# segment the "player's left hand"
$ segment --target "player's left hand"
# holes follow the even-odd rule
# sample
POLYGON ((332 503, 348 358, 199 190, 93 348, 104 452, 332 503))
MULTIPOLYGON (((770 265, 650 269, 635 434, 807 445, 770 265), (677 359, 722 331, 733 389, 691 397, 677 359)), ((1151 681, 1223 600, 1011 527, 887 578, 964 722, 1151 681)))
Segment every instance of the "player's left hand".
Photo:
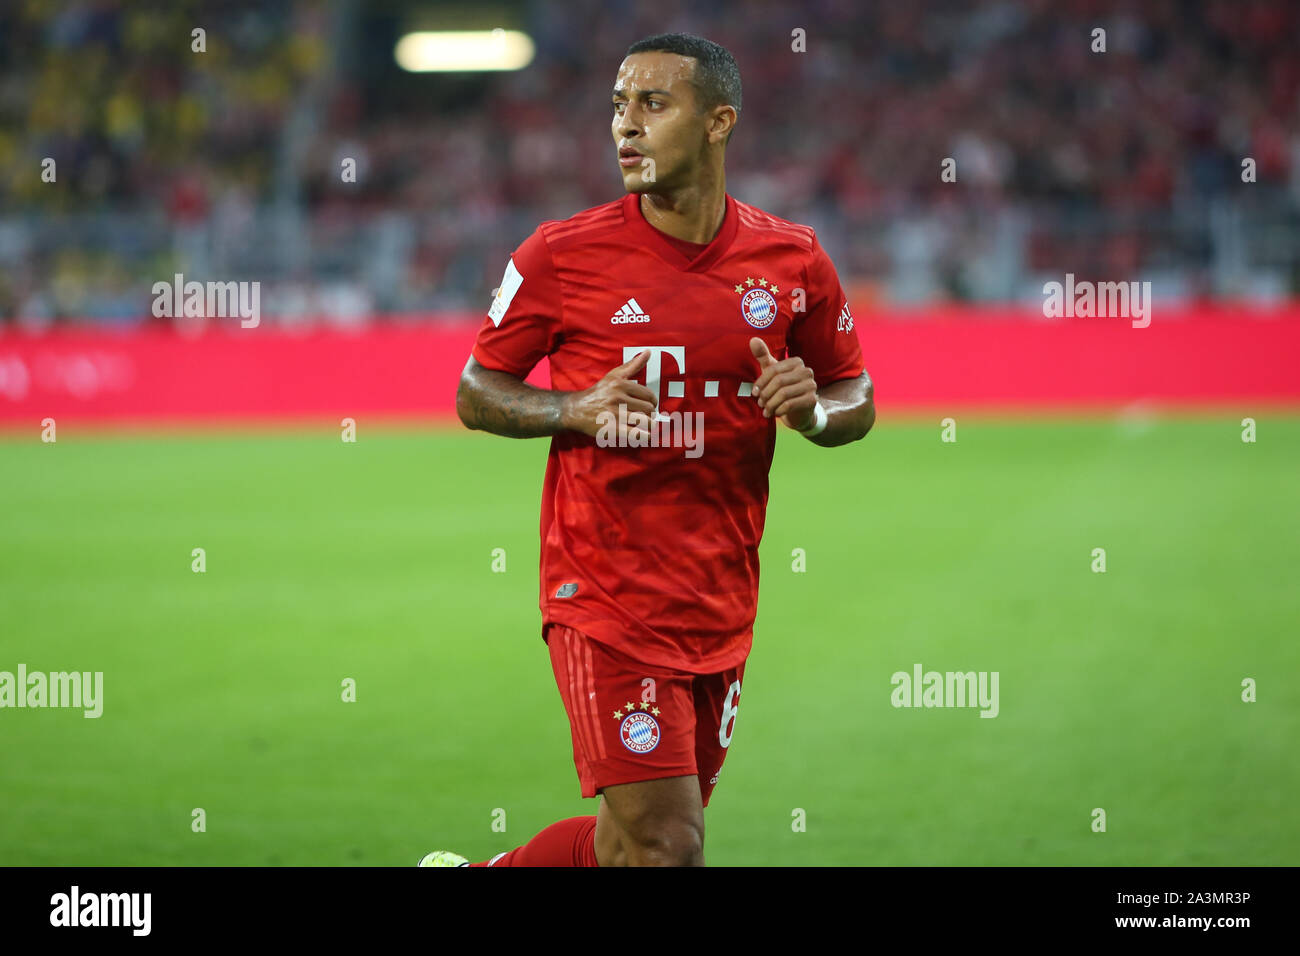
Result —
POLYGON ((760 367, 760 374, 753 387, 753 393, 765 417, 779 417, 788 427, 798 430, 811 426, 814 421, 817 393, 813 370, 805 366, 801 358, 794 356, 778 361, 772 356, 764 340, 754 336, 750 341, 751 350, 760 367))

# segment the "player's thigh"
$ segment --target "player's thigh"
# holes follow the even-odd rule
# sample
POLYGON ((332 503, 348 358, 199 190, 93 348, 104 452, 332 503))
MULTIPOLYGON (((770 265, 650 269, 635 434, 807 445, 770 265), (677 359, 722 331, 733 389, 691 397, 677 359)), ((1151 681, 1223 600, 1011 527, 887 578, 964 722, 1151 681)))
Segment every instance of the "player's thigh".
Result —
POLYGON ((717 784, 734 736, 738 720, 740 698, 745 662, 720 673, 697 677, 693 688, 696 720, 695 758, 698 769, 698 782, 703 806, 707 806, 713 790, 717 784))
POLYGON ((632 862, 640 855, 661 855, 676 863, 697 862, 702 856, 704 833, 704 819, 697 773, 602 787, 603 800, 601 810, 614 826, 619 848, 632 862))

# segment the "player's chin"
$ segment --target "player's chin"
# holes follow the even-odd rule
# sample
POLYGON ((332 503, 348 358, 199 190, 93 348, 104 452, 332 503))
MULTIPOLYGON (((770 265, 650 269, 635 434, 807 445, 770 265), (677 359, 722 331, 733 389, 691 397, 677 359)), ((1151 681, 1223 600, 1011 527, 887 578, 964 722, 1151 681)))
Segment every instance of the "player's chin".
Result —
POLYGON ((642 176, 642 171, 637 168, 622 171, 626 193, 639 194, 654 193, 659 185, 652 181, 645 181, 642 176))

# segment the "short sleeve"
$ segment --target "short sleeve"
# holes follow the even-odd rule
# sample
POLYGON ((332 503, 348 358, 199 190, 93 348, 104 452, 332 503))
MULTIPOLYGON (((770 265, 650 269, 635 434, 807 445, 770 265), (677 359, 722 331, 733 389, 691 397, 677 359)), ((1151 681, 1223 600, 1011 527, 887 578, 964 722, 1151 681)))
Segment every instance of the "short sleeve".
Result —
POLYGON ((511 255, 492 304, 480 328, 471 354, 485 368, 507 372, 520 378, 526 377, 539 360, 552 352, 557 344, 560 331, 561 289, 549 248, 540 227, 511 255))
POLYGON ((788 342, 789 354, 802 358, 806 366, 812 369, 818 389, 838 380, 858 377, 864 370, 863 358, 846 297, 833 264, 814 234, 811 252, 806 268, 806 312, 795 314, 788 342))

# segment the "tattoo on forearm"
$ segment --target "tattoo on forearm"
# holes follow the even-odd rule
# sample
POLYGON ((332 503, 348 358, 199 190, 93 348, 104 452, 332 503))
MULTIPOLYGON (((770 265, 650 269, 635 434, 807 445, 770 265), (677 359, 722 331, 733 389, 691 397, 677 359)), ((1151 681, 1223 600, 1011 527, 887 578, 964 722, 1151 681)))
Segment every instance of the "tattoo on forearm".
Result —
POLYGON ((469 427, 508 437, 521 438, 550 436, 561 432, 561 409, 562 393, 534 387, 504 372, 478 369, 463 386, 464 421, 469 427))

